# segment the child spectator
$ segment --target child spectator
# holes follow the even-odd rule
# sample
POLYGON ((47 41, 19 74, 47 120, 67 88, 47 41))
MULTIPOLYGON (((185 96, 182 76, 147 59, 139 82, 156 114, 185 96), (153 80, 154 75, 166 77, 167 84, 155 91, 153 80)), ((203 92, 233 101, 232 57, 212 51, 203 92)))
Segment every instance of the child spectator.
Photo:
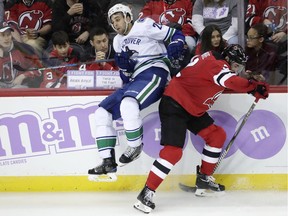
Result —
MULTIPOLYGON (((114 50, 111 45, 111 43, 109 39, 109 35, 107 31, 105 29, 101 28, 93 28, 90 33, 90 43, 92 47, 88 49, 85 53, 87 53, 85 57, 86 61, 98 61, 110 59, 114 59, 114 54, 115 54, 114 50)), ((92 64, 87 66, 87 70, 118 70, 118 68, 115 64, 114 61, 108 62, 105 62, 95 63, 92 64)))
MULTIPOLYGON (((53 50, 50 52, 49 57, 49 65, 52 66, 57 66, 61 65, 78 63, 80 60, 80 55, 79 51, 74 48, 70 45, 69 38, 67 33, 63 31, 59 31, 53 33, 51 38, 53 46, 53 50)), ((66 77, 66 73, 68 69, 76 69, 79 67, 75 66, 77 67, 67 67, 45 71, 44 74, 43 82, 41 83, 41 87, 48 88, 66 88, 67 81, 66 77)))
POLYGON ((5 21, 0 24, 0 68, 1 66, 0 75, 0 88, 18 88, 39 87, 41 80, 41 73, 37 70, 29 70, 29 68, 33 68, 37 67, 39 68, 43 67, 38 57, 35 53, 33 48, 26 44, 15 41, 12 40, 12 34, 13 28, 9 26, 5 21), (19 67, 23 69, 20 72, 19 67))
POLYGON ((212 50, 216 51, 221 54, 224 49, 227 45, 222 36, 222 34, 220 28, 216 25, 212 24, 205 27, 200 36, 200 38, 195 50, 195 55, 200 55, 208 51, 212 51, 212 50))

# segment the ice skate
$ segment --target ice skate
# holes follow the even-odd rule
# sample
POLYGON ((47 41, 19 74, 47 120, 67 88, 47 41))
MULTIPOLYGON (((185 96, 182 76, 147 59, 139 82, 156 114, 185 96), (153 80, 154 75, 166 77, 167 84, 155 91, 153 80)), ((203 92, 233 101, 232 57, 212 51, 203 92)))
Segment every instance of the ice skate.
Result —
POLYGON ((201 167, 197 166, 197 171, 196 188, 195 195, 198 196, 204 197, 211 196, 217 196, 224 195, 225 193, 225 186, 220 184, 216 183, 214 178, 212 176, 208 176, 204 174, 200 173, 200 168, 201 167))
POLYGON ((119 165, 120 167, 124 166, 129 163, 137 159, 138 158, 139 158, 143 148, 143 144, 139 145, 141 146, 136 147, 132 147, 128 146, 124 153, 123 153, 119 159, 120 164, 119 165))
POLYGON ((117 171, 117 164, 115 161, 115 157, 114 150, 111 150, 111 153, 112 157, 103 159, 103 162, 99 165, 94 168, 88 170, 88 175, 89 173, 88 179, 91 181, 95 181, 100 182, 98 181, 105 182, 109 182, 116 181, 117 179, 116 173, 117 171))
POLYGON ((146 186, 145 186, 140 193, 137 198, 139 200, 134 204, 134 208, 147 214, 151 212, 151 210, 155 208, 155 203, 152 202, 153 196, 155 195, 155 191, 154 191, 150 189, 146 186))

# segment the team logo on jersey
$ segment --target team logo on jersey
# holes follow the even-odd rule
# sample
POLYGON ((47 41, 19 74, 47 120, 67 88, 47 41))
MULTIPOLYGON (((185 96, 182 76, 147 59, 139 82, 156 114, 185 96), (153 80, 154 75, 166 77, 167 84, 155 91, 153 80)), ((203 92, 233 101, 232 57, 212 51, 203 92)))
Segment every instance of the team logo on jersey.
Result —
POLYGON ((81 30, 81 23, 75 23, 72 27, 72 32, 77 33, 79 33, 81 30))
POLYGON ((277 29, 283 29, 287 24, 287 8, 282 6, 270 6, 265 10, 263 14, 264 18, 275 21, 274 22, 276 30, 277 29))
POLYGON ((182 8, 174 8, 176 9, 171 9, 167 10, 160 15, 159 19, 160 23, 165 24, 173 23, 177 23, 183 25, 184 23, 184 18, 186 14, 186 11, 182 8))
POLYGON ((209 108, 210 109, 213 105, 217 99, 222 93, 224 91, 219 91, 221 92, 218 92, 212 97, 206 99, 203 104, 208 106, 209 108))
POLYGON ((38 10, 33 10, 31 11, 27 11, 23 13, 19 16, 19 27, 21 30, 25 30, 28 28, 26 27, 37 30, 41 28, 43 21, 43 19, 42 19, 44 15, 42 11, 38 10))

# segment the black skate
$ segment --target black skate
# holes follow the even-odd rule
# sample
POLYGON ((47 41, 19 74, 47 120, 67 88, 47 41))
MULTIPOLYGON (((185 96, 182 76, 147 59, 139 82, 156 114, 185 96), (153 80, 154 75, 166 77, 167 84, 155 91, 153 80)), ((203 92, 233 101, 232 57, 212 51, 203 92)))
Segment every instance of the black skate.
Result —
POLYGON ((102 164, 99 165, 94 168, 88 170, 88 175, 89 173, 88 179, 91 181, 102 181, 107 182, 116 181, 117 179, 116 173, 117 171, 117 164, 115 161, 115 156, 114 149, 112 149, 111 152, 112 157, 103 159, 103 160, 102 164))
POLYGON ((129 163, 137 159, 138 158, 139 158, 143 148, 143 144, 139 145, 141 146, 136 147, 132 147, 128 146, 124 153, 123 153, 119 159, 120 164, 119 165, 120 167, 124 166, 129 163))
POLYGON ((139 200, 134 204, 134 208, 147 214, 151 212, 151 210, 155 208, 155 203, 152 202, 153 197, 155 193, 156 192, 150 189, 146 186, 145 186, 140 193, 137 198, 139 200))
POLYGON ((215 183, 215 178, 211 177, 213 176, 208 176, 204 174, 200 173, 200 168, 201 167, 197 166, 197 173, 196 184, 196 188, 195 195, 198 196, 204 197, 209 196, 216 196, 225 194, 225 186, 217 183, 215 183))

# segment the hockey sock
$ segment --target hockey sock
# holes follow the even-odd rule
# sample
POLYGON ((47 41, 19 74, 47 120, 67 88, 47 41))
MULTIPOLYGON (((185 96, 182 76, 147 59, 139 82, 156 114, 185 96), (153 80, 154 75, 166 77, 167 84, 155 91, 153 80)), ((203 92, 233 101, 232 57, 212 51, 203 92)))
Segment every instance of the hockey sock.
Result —
POLYGON ((95 114, 96 124, 96 141, 99 154, 101 158, 107 158, 112 156, 111 153, 111 149, 115 148, 116 142, 116 132, 114 128, 113 127, 112 119, 112 115, 102 107, 100 107, 96 110, 95 114))
POLYGON ((143 134, 142 119, 140 116, 140 112, 139 105, 136 99, 131 97, 125 97, 122 101, 120 107, 121 114, 123 121, 123 125, 124 127, 127 140, 127 144, 131 147, 136 147, 141 145, 142 143, 143 134))
POLYGON ((159 156, 161 157, 154 161, 154 162, 147 179, 146 184, 149 188, 155 191, 169 173, 173 166, 181 159, 182 155, 182 148, 167 145, 161 150, 159 156))
POLYGON ((218 126, 213 124, 208 127, 200 131, 198 134, 200 136, 205 140, 206 144, 203 149, 202 156, 202 163, 200 171, 203 174, 208 175, 212 175, 219 158, 222 150, 222 146, 223 146, 226 139, 226 134, 223 128, 222 128, 218 126))

